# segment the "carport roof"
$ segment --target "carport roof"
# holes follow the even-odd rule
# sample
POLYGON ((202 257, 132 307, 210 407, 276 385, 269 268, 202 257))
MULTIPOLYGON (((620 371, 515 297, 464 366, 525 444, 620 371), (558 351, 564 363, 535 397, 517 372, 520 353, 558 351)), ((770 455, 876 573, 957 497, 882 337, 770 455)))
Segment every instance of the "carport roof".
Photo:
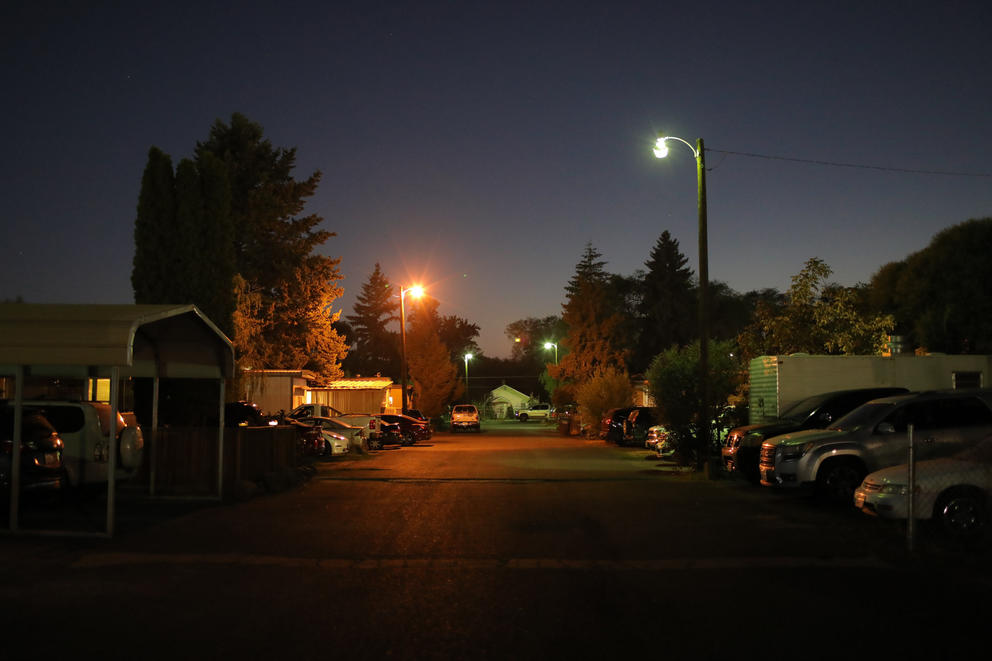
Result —
POLYGON ((7 373, 18 365, 37 372, 67 374, 83 368, 90 374, 101 373, 103 368, 120 367, 122 376, 158 376, 178 378, 197 378, 230 377, 234 371, 234 351, 230 341, 195 305, 113 305, 0 303, 0 369, 7 373))

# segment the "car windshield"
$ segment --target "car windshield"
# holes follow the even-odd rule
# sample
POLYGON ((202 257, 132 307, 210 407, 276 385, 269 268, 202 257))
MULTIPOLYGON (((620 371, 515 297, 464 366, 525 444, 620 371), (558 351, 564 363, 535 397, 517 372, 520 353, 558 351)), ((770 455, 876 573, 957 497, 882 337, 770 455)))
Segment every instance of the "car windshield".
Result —
POLYGON ((455 406, 454 411, 456 413, 473 413, 475 410, 474 406, 462 405, 458 405, 460 406, 455 406))
POLYGON ((889 414, 894 408, 896 404, 889 402, 869 402, 855 409, 835 422, 827 429, 834 430, 853 431, 863 427, 875 424, 889 414))
POLYGON ((822 394, 810 397, 800 401, 787 408, 780 416, 780 419, 801 422, 805 420, 828 399, 829 395, 822 394))

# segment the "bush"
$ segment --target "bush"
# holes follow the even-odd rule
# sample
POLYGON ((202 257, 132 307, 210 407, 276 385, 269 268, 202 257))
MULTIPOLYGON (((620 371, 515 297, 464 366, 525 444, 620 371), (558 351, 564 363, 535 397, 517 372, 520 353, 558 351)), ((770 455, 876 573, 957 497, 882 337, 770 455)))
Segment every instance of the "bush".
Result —
MULTIPOLYGON (((672 347, 655 357, 645 375, 660 418, 667 430, 669 440, 685 463, 694 462, 700 466, 709 449, 699 438, 699 410, 701 398, 701 384, 699 376, 699 342, 687 347, 672 347)), ((708 402, 712 448, 713 432, 730 396, 737 391, 742 375, 734 355, 732 343, 711 341, 709 345, 709 369, 708 402)))
POLYGON ((579 413, 581 420, 589 429, 598 430, 600 422, 605 412, 612 408, 630 406, 633 400, 634 390, 628 374, 624 371, 611 367, 602 371, 587 381, 580 384, 576 390, 576 400, 579 406, 579 413))

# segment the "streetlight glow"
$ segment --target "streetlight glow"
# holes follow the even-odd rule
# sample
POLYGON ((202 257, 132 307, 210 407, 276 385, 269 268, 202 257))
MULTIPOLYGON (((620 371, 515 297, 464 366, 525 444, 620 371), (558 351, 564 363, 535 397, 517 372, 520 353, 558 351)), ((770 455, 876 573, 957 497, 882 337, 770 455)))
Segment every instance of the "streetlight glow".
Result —
POLYGON ((551 342, 544 342, 544 350, 549 350, 553 348, 555 352, 555 365, 559 364, 558 363, 558 344, 551 342))
POLYGON ((465 374, 466 400, 468 398, 468 362, 473 358, 473 354, 469 353, 464 354, 465 374))

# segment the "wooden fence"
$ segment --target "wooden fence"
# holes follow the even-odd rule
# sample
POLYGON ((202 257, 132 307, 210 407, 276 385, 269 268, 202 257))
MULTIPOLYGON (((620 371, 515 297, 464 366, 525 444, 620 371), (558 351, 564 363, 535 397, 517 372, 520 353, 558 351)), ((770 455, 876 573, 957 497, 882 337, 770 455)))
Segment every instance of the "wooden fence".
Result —
MULTIPOLYGON (((154 492, 159 495, 217 495, 218 432, 216 428, 194 427, 170 427, 159 430, 156 438, 152 439, 150 433, 146 435, 146 447, 143 469, 139 480, 145 484, 150 484, 152 451, 155 459, 154 492)), ((291 426, 237 427, 224 429, 224 470, 221 496, 226 499, 231 497, 237 484, 243 481, 260 481, 265 474, 297 467, 297 431, 291 426)))

